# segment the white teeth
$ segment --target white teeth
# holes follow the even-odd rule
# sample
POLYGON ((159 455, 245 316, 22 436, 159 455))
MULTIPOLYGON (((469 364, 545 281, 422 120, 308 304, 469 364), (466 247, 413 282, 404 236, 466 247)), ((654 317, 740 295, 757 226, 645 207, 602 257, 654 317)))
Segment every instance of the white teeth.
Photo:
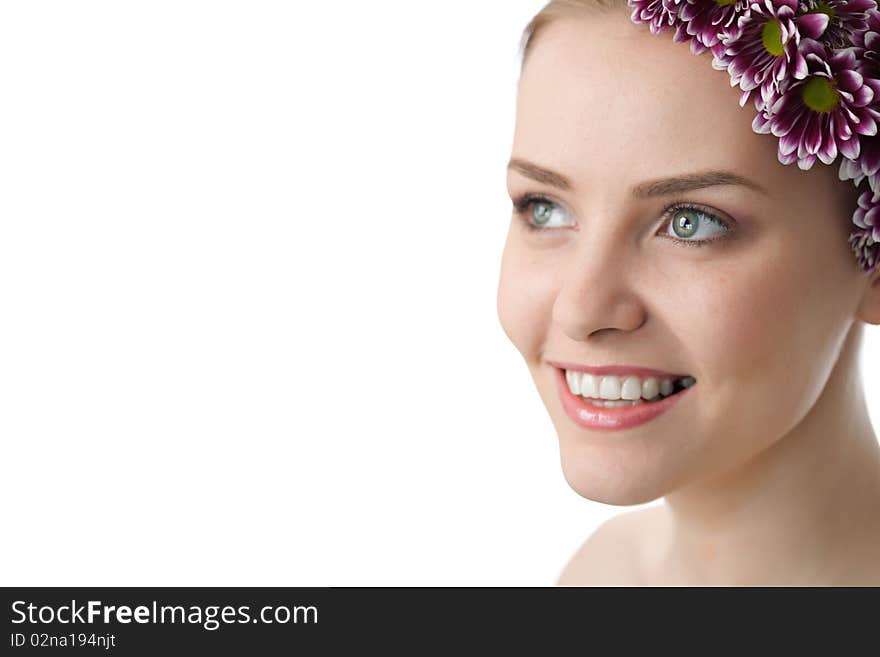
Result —
POLYGON ((650 377, 643 381, 641 395, 644 399, 653 399, 659 395, 659 380, 655 377, 650 377))
POLYGON ((621 388, 620 397, 625 400, 638 400, 641 398, 642 386, 641 380, 636 376, 628 376, 623 381, 621 388))
POLYGON ((566 380, 568 384, 570 391, 573 395, 580 395, 580 378, 577 372, 566 370, 566 380))
POLYGON ((607 400, 616 400, 620 399, 621 385, 620 378, 616 376, 603 376, 599 388, 599 398, 607 400))
MULTIPOLYGON (((616 401, 638 402, 642 400, 655 401, 661 398, 670 396, 675 390, 676 380, 669 378, 648 377, 643 380, 637 376, 632 375, 624 376, 601 376, 566 370, 565 375, 566 381, 570 391, 573 395, 579 395, 586 399, 616 401)), ((695 377, 688 376, 676 381, 681 388, 688 388, 696 383, 695 377)))
POLYGON ((600 398, 599 389, 599 377, 586 373, 584 373, 581 380, 581 396, 588 398, 600 398))

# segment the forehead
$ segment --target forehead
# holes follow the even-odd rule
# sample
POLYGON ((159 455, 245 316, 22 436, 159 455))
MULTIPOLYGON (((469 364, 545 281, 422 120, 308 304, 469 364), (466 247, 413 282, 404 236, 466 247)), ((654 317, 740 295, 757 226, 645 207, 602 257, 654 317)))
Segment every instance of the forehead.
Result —
POLYGON ((538 34, 521 73, 513 152, 521 157, 559 166, 576 178, 594 176, 597 161, 619 178, 621 167, 633 179, 652 178, 657 174, 711 167, 763 171, 776 161, 776 139, 754 133, 751 126, 755 113, 752 103, 739 107, 740 90, 731 87, 729 73, 712 68, 710 52, 694 55, 687 44, 673 42, 671 30, 653 35, 646 25, 635 25, 624 11, 606 14, 592 13, 554 20, 538 34))

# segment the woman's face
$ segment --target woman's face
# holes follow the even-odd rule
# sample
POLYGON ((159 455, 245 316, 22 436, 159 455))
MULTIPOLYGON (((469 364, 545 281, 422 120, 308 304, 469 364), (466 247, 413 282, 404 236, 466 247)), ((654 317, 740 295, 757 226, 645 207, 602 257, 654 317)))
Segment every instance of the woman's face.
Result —
POLYGON ((559 436, 563 470, 570 485, 585 498, 624 506, 653 500, 682 485, 738 466, 790 433, 815 406, 836 362, 859 305, 861 273, 847 242, 852 191, 837 179, 837 165, 816 164, 809 172, 777 162, 777 138, 752 132, 753 106, 739 107, 740 90, 730 86, 728 73, 713 69, 709 52, 694 56, 687 45, 673 43, 671 31, 655 35, 623 12, 559 19, 539 34, 521 75, 512 157, 557 172, 570 181, 570 190, 531 178, 516 167, 509 169, 508 186, 512 200, 531 193, 549 199, 550 205, 533 204, 512 219, 504 251, 497 302, 503 329, 524 357, 559 436), (639 426, 614 431, 586 428, 565 412, 557 385, 558 370, 550 362, 641 367, 694 376, 697 382, 666 412, 639 426), (630 189, 660 179, 708 171, 727 171, 759 184, 767 193, 744 185, 720 184, 684 192, 634 195, 630 189), (728 224, 727 228, 694 211, 677 231, 666 209, 679 201, 694 204, 728 224), (718 239, 700 246, 675 242, 672 238, 695 241, 718 239), (530 231, 525 220, 546 225, 530 231))

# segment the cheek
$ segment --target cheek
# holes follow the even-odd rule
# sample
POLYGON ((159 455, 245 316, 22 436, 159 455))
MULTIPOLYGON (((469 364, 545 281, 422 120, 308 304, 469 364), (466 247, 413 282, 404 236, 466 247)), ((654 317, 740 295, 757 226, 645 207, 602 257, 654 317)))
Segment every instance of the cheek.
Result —
POLYGON ((696 307, 701 308, 700 317, 694 319, 693 341, 696 362, 714 395, 709 395, 707 412, 736 418, 735 427, 727 427, 739 434, 751 436, 762 443, 786 433, 801 420, 817 400, 836 360, 836 354, 846 335, 846 297, 840 294, 844 281, 836 282, 830 268, 823 269, 803 254, 787 253, 780 248, 771 259, 739 260, 736 270, 721 273, 712 285, 700 286, 696 307))
POLYGON ((553 279, 534 257, 508 239, 503 256, 497 298, 497 311, 503 330, 511 341, 527 360, 533 360, 540 355, 548 331, 555 292, 555 285, 553 279))
POLYGON ((758 269, 751 271, 744 269, 733 275, 719 277, 717 284, 701 288, 696 307, 703 309, 698 321, 700 337, 694 337, 695 343, 701 345, 700 362, 706 362, 709 376, 716 378, 715 384, 731 383, 753 385, 760 382, 762 372, 772 363, 784 358, 795 318, 789 305, 793 295, 789 281, 784 278, 766 275, 766 270, 758 269))

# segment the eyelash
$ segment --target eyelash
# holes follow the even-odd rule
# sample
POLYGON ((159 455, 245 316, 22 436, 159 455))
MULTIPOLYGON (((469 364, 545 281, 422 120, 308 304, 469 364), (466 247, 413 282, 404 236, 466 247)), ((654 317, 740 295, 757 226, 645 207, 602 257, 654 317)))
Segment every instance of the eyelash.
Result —
MULTIPOLYGON (((688 209, 699 213, 707 217, 712 221, 723 226, 727 231, 720 237, 702 240, 686 240, 663 234, 665 238, 682 245, 700 247, 705 246, 723 240, 732 229, 729 222, 701 207, 685 201, 675 201, 665 208, 661 215, 667 219, 662 226, 667 227, 677 210, 688 209)), ((547 232, 547 229, 536 225, 529 221, 526 215, 526 210, 534 203, 542 203, 559 207, 555 202, 541 195, 527 193, 515 199, 513 205, 517 216, 532 233, 547 232)))

